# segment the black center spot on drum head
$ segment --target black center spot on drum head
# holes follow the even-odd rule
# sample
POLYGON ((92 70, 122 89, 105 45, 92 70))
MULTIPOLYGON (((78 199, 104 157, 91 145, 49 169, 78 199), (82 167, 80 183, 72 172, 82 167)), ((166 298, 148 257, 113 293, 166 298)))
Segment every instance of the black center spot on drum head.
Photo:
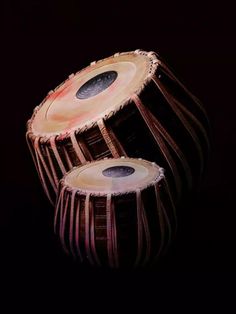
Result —
POLYGON ((102 174, 107 177, 117 178, 120 177, 125 177, 130 175, 134 173, 135 171, 135 169, 131 167, 127 166, 114 166, 112 167, 106 168, 106 169, 102 171, 102 174))
POLYGON ((75 96, 79 99, 87 99, 91 97, 95 96, 103 91, 109 87, 116 79, 118 75, 119 74, 115 71, 107 71, 97 75, 89 80, 80 87, 75 96))

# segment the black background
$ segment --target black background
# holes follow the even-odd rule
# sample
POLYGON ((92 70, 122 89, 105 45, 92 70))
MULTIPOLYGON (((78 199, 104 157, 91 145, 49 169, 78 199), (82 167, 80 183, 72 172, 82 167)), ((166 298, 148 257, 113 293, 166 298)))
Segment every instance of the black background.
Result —
MULTIPOLYGON (((45 288, 51 285, 56 286, 63 292, 70 286, 75 285, 80 292, 100 291, 102 298, 117 285, 123 284, 126 292, 135 287, 135 291, 149 285, 164 282, 167 288, 171 277, 184 279, 200 275, 207 276, 211 273, 214 280, 225 274, 234 272, 236 260, 234 254, 236 245, 235 164, 236 157, 235 150, 235 70, 236 60, 234 11, 227 3, 179 1, 113 1, 108 2, 92 1, 32 1, 5 1, 4 6, 4 22, 1 48, 3 65, 1 75, 3 82, 1 108, 1 208, 0 215, 1 237, 1 259, 4 263, 3 272, 11 283, 9 288, 19 290, 24 283, 30 287, 43 283, 45 288), (25 142, 25 125, 32 113, 33 108, 40 103, 48 91, 54 88, 71 73, 77 71, 91 62, 108 56, 116 52, 134 50, 138 48, 158 51, 176 73, 203 102, 210 118, 212 130, 212 152, 206 180, 200 193, 186 213, 177 240, 168 256, 157 269, 139 272, 101 272, 80 268, 63 254, 52 232, 52 223, 53 209, 49 204, 42 190, 25 142)), ((122 299, 126 297, 120 291, 122 299)))

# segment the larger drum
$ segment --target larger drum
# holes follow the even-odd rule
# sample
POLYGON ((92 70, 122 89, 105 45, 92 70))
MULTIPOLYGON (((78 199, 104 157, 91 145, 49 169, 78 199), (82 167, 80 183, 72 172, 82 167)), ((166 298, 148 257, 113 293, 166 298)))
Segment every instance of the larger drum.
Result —
POLYGON ((205 163, 208 153, 208 121, 204 110, 197 99, 183 86, 166 65, 154 52, 147 52, 138 50, 133 52, 119 53, 98 62, 92 62, 90 66, 71 76, 57 88, 49 93, 40 106, 35 108, 32 118, 27 123, 27 139, 41 182, 48 197, 54 204, 59 180, 72 167, 88 161, 111 157, 126 156, 145 159, 156 162, 166 169, 166 176, 174 195, 174 200, 179 200, 185 191, 190 190, 197 185, 204 171, 205 163))
POLYGON ((139 159, 123 158, 109 159, 92 162, 79 167, 74 168, 60 181, 55 216, 55 232, 59 237, 65 251, 84 262, 88 262, 92 265, 115 267, 145 265, 155 260, 166 251, 176 231, 176 221, 175 208, 163 170, 154 163, 139 159))

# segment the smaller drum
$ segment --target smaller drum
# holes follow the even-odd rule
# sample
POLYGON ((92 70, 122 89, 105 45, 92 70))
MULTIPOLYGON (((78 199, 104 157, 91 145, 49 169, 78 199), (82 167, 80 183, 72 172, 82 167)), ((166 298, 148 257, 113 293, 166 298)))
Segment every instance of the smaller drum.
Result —
POLYGON ((56 206, 54 224, 55 232, 59 237, 65 251, 84 262, 88 262, 92 265, 107 266, 114 268, 120 267, 141 266, 153 261, 166 251, 176 230, 176 216, 173 201, 164 174, 164 170, 154 163, 145 160, 121 157, 117 159, 106 159, 89 163, 72 169, 60 180, 56 206))

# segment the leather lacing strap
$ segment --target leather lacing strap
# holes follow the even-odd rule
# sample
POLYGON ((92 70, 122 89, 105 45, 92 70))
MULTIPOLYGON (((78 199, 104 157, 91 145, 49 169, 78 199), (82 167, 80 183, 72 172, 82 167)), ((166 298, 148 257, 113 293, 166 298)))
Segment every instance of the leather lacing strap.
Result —
POLYGON ((114 267, 113 249, 112 240, 112 233, 111 216, 111 194, 108 194, 107 197, 106 203, 106 207, 107 225, 107 245, 108 259, 109 265, 110 267, 114 267))
POLYGON ((73 188, 71 196, 70 213, 69 233, 69 242, 70 250, 74 258, 76 256, 75 253, 73 244, 74 230, 74 218, 75 204, 75 200, 76 190, 74 189, 73 188))
POLYGON ((113 268, 118 267, 119 263, 118 253, 117 240, 117 235, 116 224, 114 206, 114 201, 113 203, 111 194, 108 194, 107 197, 106 205, 107 225, 107 242, 108 260, 109 266, 113 268))
POLYGON ((58 164, 63 175, 66 173, 66 170, 63 163, 61 158, 58 152, 57 147, 55 141, 55 137, 51 137, 50 140, 51 147, 52 149, 58 164))
POLYGON ((171 225, 169 218, 166 211, 163 203, 160 198, 160 189, 158 185, 158 181, 155 185, 155 192, 157 203, 157 207, 159 220, 160 228, 160 236, 161 234, 160 245, 159 249, 154 259, 154 263, 159 258, 160 254, 164 255, 166 252, 171 242, 172 237, 173 239, 173 235, 176 231, 176 228, 177 224, 175 207, 166 179, 164 178, 162 182, 162 188, 166 190, 167 196, 168 196, 171 203, 170 215, 173 215, 175 221, 175 225, 171 225))
POLYGON ((87 257, 90 263, 90 264, 94 265, 95 264, 100 265, 101 263, 96 250, 95 239, 95 224, 94 219, 95 221, 94 214, 94 209, 91 202, 90 194, 89 192, 86 196, 85 203, 85 248, 87 257))
POLYGON ((90 161, 94 160, 94 158, 90 152, 85 142, 81 137, 79 140, 79 144, 81 148, 81 150, 83 154, 85 159, 90 161))
POLYGON ((173 213, 174 223, 174 229, 172 233, 175 235, 177 230, 178 224, 176 209, 176 207, 172 196, 171 193, 168 182, 166 178, 164 178, 163 183, 164 183, 164 187, 166 191, 166 193, 168 196, 171 206, 171 213, 173 213))
POLYGON ((208 121, 208 118, 206 112, 204 108, 201 104, 197 97, 190 92, 185 86, 174 74, 165 64, 161 62, 160 64, 164 70, 164 73, 168 75, 171 79, 176 81, 184 90, 195 102, 200 109, 203 113, 207 121, 208 121))
POLYGON ((118 140, 116 136, 111 128, 109 128, 109 133, 113 143, 115 143, 116 146, 119 152, 119 155, 122 156, 127 157, 127 154, 124 149, 122 145, 119 140, 118 140))
POLYGON ((187 131, 194 142, 196 146, 198 153, 200 161, 200 176, 202 176, 203 168, 203 155, 201 147, 199 143, 199 139, 195 131, 189 122, 185 117, 180 108, 177 104, 177 102, 172 95, 168 92, 164 86, 156 76, 155 75, 152 79, 165 98, 172 109, 173 111, 182 123, 184 127, 187 131))
POLYGON ((143 248, 143 230, 142 213, 143 209, 141 197, 141 193, 139 189, 136 189, 136 197, 137 215, 137 254, 135 262, 135 266, 137 266, 140 262, 141 257, 143 248))
MULTIPOLYGON (((37 163, 35 153, 32 148, 31 145, 31 141, 29 137, 29 132, 27 132, 26 135, 26 141, 32 157, 34 164, 38 173, 39 176, 39 172, 37 163)), ((34 144, 33 145, 34 147, 34 144)))
POLYGON ((161 201, 161 207, 162 211, 165 221, 166 227, 167 225, 167 230, 166 234, 168 234, 168 237, 167 238, 165 247, 163 249, 162 254, 164 255, 166 252, 171 242, 172 238, 172 231, 173 233, 169 218, 165 210, 163 203, 161 201))
POLYGON ((113 245, 114 259, 114 266, 117 267, 119 266, 118 247, 117 238, 116 216, 115 213, 115 206, 114 202, 111 202, 111 213, 112 231, 112 241, 113 245))
POLYGON ((56 188, 50 173, 48 168, 41 153, 39 145, 39 138, 36 138, 34 143, 34 147, 36 152, 36 157, 38 168, 38 169, 44 190, 49 199, 52 204, 54 203, 51 198, 44 176, 41 166, 40 162, 40 160, 42 164, 50 182, 56 194, 56 188))
POLYGON ((63 150, 67 164, 68 164, 69 169, 71 169, 73 166, 68 153, 65 147, 63 145, 63 150))
POLYGON ((89 192, 86 196, 85 201, 85 249, 87 258, 91 265, 92 264, 93 266, 94 262, 92 256, 90 245, 90 194, 89 192))
POLYGON ((135 262, 135 266, 138 266, 140 262, 142 254, 143 248, 143 235, 145 236, 146 246, 145 254, 144 259, 142 263, 144 265, 147 263, 151 254, 151 238, 148 221, 144 207, 141 193, 140 189, 136 189, 136 196, 137 216, 137 237, 138 241, 137 250, 137 254, 135 262))
POLYGON ((180 177, 179 172, 175 163, 167 147, 161 137, 155 126, 148 109, 145 107, 140 99, 137 95, 133 95, 132 98, 136 106, 144 120, 155 140, 163 154, 171 170, 175 184, 175 186, 177 193, 177 198, 180 198, 182 183, 180 179, 180 177))
POLYGON ((62 204, 61 209, 61 218, 60 233, 60 237, 63 249, 64 249, 67 254, 69 254, 69 252, 66 245, 65 240, 65 229, 67 217, 68 210, 69 198, 70 196, 68 192, 66 195, 65 205, 63 207, 63 198, 61 204, 62 204))
POLYGON ((51 198, 47 187, 46 184, 41 167, 38 155, 37 154, 36 148, 35 146, 35 142, 32 143, 35 149, 35 155, 34 153, 30 143, 30 141, 28 137, 28 132, 26 135, 26 140, 31 154, 33 159, 34 164, 38 174, 40 180, 44 190, 50 201, 53 206, 53 202, 51 198))
POLYGON ((154 186, 156 202, 157 213, 158 215, 159 224, 160 232, 160 243, 158 251, 155 257, 155 260, 159 257, 164 247, 165 239, 165 227, 164 216, 162 210, 160 197, 160 193, 158 183, 157 181, 154 186))
POLYGON ((85 163, 86 161, 86 160, 82 151, 76 138, 75 133, 76 132, 71 132, 70 137, 72 144, 73 147, 77 156, 77 157, 81 163, 85 163))
POLYGON ((157 118, 150 112, 150 114, 154 123, 154 125, 158 131, 163 137, 167 143, 171 146, 174 151, 179 159, 185 172, 187 183, 190 190, 192 187, 192 180, 193 182, 191 170, 189 165, 185 157, 185 156, 177 144, 167 131, 165 129, 157 118))
POLYGON ((95 231, 95 218, 94 207, 92 203, 90 203, 90 236, 91 244, 90 242, 92 254, 95 260, 95 262, 97 265, 101 265, 101 263, 96 250, 95 231))
POLYGON ((105 142, 111 153, 114 158, 118 158, 119 157, 119 153, 109 133, 109 131, 105 124, 103 119, 100 119, 97 123, 97 124, 105 142))
MULTIPOLYGON (((57 233, 57 222, 59 214, 60 214, 61 217, 61 215, 60 211, 61 207, 61 203, 63 203, 64 192, 66 187, 64 185, 60 191, 59 189, 59 193, 56 206, 55 210, 54 219, 54 232, 57 233)), ((60 217, 59 220, 60 222, 60 217)))
POLYGON ((151 254, 151 239, 149 227, 147 218, 146 213, 143 207, 143 201, 141 206, 142 210, 142 219, 144 230, 145 237, 146 241, 146 251, 143 263, 144 266, 149 260, 149 258, 151 254))
POLYGON ((81 262, 83 260, 80 247, 80 242, 79 244, 80 240, 80 209, 81 205, 80 202, 80 198, 78 198, 77 208, 76 208, 75 225, 75 244, 78 256, 80 259, 81 262))
POLYGON ((58 186, 59 181, 57 176, 55 168, 52 161, 48 147, 46 145, 46 150, 48 158, 49 163, 53 177, 54 178, 55 186, 58 186))
POLYGON ((207 133, 201 122, 185 107, 176 99, 174 99, 174 100, 176 104, 185 114, 189 116, 189 117, 195 125, 197 125, 203 136, 207 145, 208 151, 210 148, 210 144, 209 142, 207 133))

